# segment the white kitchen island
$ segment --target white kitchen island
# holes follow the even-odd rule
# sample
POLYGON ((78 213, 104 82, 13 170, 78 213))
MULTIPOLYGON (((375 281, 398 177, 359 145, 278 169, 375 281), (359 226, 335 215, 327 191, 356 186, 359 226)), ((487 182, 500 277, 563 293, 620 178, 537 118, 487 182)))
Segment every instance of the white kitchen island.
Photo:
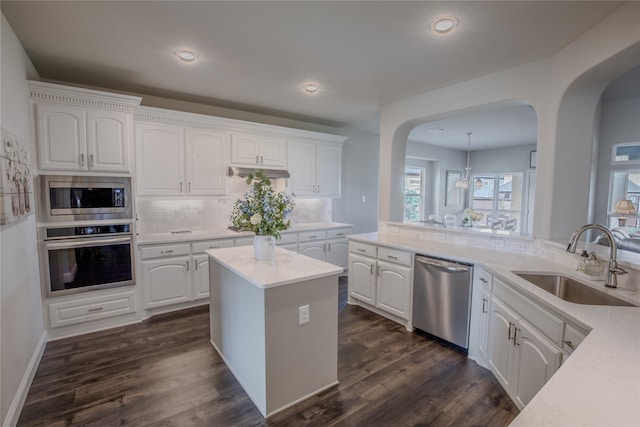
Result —
POLYGON ((252 246, 208 250, 210 265, 210 332, 212 344, 263 415, 268 417, 302 400, 337 384, 338 275, 344 272, 342 268, 276 247, 276 259, 272 261, 255 261, 252 246), (303 322, 306 310, 308 322, 303 322))

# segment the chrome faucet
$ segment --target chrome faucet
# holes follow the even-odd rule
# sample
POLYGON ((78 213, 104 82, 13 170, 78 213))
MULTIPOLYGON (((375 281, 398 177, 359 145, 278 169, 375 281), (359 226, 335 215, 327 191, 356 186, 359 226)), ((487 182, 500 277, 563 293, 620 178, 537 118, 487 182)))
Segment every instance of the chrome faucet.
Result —
POLYGON ((598 230, 604 233, 608 240, 610 249, 610 257, 607 272, 607 276, 604 284, 606 287, 615 288, 617 287, 617 276, 622 275, 627 273, 627 271, 617 265, 617 249, 615 240, 612 233, 607 227, 597 224, 588 224, 580 227, 573 233, 567 247, 566 252, 575 253, 579 237, 586 231, 590 229, 598 230))

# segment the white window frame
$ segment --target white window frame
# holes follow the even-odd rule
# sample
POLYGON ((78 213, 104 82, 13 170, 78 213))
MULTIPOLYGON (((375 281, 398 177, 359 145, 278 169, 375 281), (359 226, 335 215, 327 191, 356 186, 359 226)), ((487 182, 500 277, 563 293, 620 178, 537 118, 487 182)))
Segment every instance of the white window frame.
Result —
POLYGON ((611 155, 610 165, 640 165, 640 159, 634 160, 616 160, 616 155, 617 149, 621 147, 640 146, 640 142, 628 142, 624 143, 618 143, 613 145, 611 155))

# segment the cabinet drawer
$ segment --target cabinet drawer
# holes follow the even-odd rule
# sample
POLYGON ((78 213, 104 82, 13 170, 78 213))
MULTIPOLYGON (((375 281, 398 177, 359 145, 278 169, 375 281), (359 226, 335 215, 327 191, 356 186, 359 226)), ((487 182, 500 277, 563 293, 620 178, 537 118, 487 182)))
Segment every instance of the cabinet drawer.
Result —
POLYGON ((371 257, 377 257, 377 247, 372 245, 354 241, 349 241, 349 251, 359 254, 371 257))
POLYGON ((134 291, 121 293, 58 303, 49 303, 49 309, 50 327, 54 328, 117 316, 136 312, 134 291))
POLYGON ((326 236, 326 232, 323 230, 318 231, 304 232, 298 233, 298 238, 300 243, 310 241, 320 240, 324 240, 326 236))
POLYGON ((155 246, 143 247, 141 250, 141 259, 160 258, 184 255, 190 255, 190 245, 186 243, 184 244, 167 245, 159 246, 155 246))
POLYGON ((493 294, 500 298, 530 324, 551 339, 554 344, 560 347, 564 329, 564 321, 560 318, 530 300, 500 280, 494 277, 493 282, 493 294))
POLYGON ((474 279, 477 280, 480 285, 488 291, 491 291, 493 282, 493 276, 485 270, 478 268, 474 269, 474 279))
POLYGON ((384 247, 378 247, 378 259, 399 264, 405 265, 410 267, 412 266, 413 254, 409 252, 392 249, 384 247))
POLYGON ((346 237, 350 232, 351 228, 345 228, 343 229, 335 229, 327 230, 326 235, 327 239, 340 238, 346 237))
POLYGON ((205 252, 207 250, 212 249, 232 247, 235 245, 233 239, 223 239, 221 240, 213 240, 209 241, 197 242, 193 243, 193 254, 205 252))
POLYGON ((282 233, 280 234, 281 238, 277 240, 276 239, 276 244, 279 245, 289 244, 293 244, 297 243, 298 236, 297 233, 282 233))
POLYGON ((562 341, 562 349, 568 353, 572 353, 583 340, 587 335, 570 324, 568 322, 565 327, 564 337, 562 341))

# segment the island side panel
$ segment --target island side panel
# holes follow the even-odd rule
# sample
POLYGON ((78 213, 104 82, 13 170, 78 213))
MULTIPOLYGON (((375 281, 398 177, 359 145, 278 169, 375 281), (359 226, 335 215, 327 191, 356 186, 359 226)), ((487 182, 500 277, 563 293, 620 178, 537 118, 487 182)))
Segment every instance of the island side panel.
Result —
POLYGON ((338 333, 338 275, 304 281, 293 284, 266 289, 267 401, 267 414, 271 415, 302 399, 310 396, 337 383, 338 333), (299 326, 299 307, 309 305, 309 322, 299 326))
POLYGON ((212 343, 236 378, 264 416, 266 415, 265 316, 264 290, 258 288, 215 260, 210 258, 209 268, 210 272, 210 331, 212 343))

